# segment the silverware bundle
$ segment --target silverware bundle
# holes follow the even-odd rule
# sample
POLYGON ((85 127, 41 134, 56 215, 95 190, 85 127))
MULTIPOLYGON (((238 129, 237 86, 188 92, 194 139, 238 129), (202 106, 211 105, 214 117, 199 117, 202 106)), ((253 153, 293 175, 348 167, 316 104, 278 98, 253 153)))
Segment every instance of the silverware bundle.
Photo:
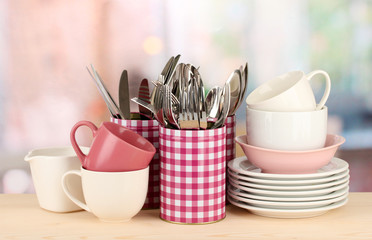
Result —
POLYGON ((234 71, 229 78, 223 87, 213 87, 205 97, 204 85, 200 74, 197 68, 190 64, 178 63, 180 55, 175 57, 171 57, 161 73, 157 81, 153 82, 155 86, 151 94, 150 102, 146 103, 142 100, 138 98, 132 98, 133 101, 152 112, 154 117, 163 127, 179 129, 212 129, 222 127, 227 116, 235 114, 243 99, 247 84, 248 68, 247 64, 234 71))
MULTIPOLYGON (((221 127, 224 123, 227 116, 234 115, 242 102, 247 86, 248 68, 247 64, 237 69, 232 73, 223 87, 213 87, 205 96, 204 85, 201 76, 197 68, 190 64, 178 63, 180 55, 170 58, 159 76, 157 81, 153 81, 154 88, 150 95, 147 79, 143 79, 141 83, 138 96, 130 99, 139 105, 141 119, 150 119, 155 118, 163 127, 177 129, 213 129, 221 127)), ((117 118, 131 119, 129 99, 128 76, 126 69, 123 72, 120 80, 119 89, 119 98, 120 108, 115 102, 105 87, 101 78, 92 65, 91 66, 92 72, 87 68, 91 76, 94 80, 110 112, 112 117, 117 118)))

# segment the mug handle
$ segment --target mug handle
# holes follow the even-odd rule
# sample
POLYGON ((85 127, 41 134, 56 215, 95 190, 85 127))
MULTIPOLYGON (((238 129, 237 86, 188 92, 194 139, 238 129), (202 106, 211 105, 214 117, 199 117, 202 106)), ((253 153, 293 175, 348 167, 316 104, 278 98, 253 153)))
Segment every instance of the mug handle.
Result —
POLYGON ((77 205, 83 209, 89 212, 91 212, 91 211, 86 204, 82 202, 72 195, 70 191, 69 190, 67 182, 69 174, 70 175, 76 175, 80 177, 81 179, 81 170, 71 170, 67 172, 62 176, 62 187, 64 191, 68 198, 72 201, 77 205))
POLYGON ((320 74, 325 76, 326 84, 324 93, 322 98, 318 104, 317 105, 315 110, 319 110, 322 109, 326 102, 329 96, 330 92, 331 85, 331 81, 329 76, 328 73, 322 70, 316 70, 307 74, 306 77, 308 80, 309 81, 316 75, 320 74))
POLYGON ((74 125, 70 133, 70 140, 73 147, 83 167, 86 159, 86 156, 81 150, 78 144, 77 144, 75 136, 76 134, 77 129, 82 126, 86 126, 90 128, 93 133, 93 136, 94 138, 98 129, 92 122, 88 121, 80 121, 74 125))

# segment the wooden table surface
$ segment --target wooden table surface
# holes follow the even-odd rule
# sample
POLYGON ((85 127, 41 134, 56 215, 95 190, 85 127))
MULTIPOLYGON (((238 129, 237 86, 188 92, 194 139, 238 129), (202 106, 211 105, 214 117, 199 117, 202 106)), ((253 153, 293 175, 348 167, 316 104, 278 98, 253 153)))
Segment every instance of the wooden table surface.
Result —
POLYGON ((227 215, 225 219, 216 223, 204 225, 183 225, 167 223, 159 219, 159 210, 143 210, 128 223, 105 223, 100 221, 90 213, 83 211, 71 213, 55 213, 40 209, 35 194, 0 194, 0 239, 172 239, 176 240, 183 239, 289 239, 372 239, 372 193, 350 193, 348 204, 338 209, 332 210, 323 215, 311 218, 299 219, 279 219, 256 216, 246 210, 230 205, 226 207, 227 215))

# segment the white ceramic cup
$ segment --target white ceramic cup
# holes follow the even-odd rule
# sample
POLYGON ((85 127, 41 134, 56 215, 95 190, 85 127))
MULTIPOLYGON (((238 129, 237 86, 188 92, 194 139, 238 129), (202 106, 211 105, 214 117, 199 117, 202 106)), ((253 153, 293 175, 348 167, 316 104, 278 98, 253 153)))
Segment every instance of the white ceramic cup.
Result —
POLYGON ((316 70, 305 75, 305 73, 301 71, 292 71, 277 77, 261 85, 249 94, 246 100, 248 106, 253 109, 269 111, 309 111, 322 109, 326 102, 329 96, 331 85, 330 77, 324 70, 316 70), (316 102, 313 91, 309 82, 314 76, 319 74, 323 75, 325 78, 325 90, 323 96, 317 105, 316 102))
POLYGON ((137 171, 118 172, 100 172, 87 170, 83 168, 66 172, 62 178, 62 187, 66 194, 72 201, 85 210, 92 213, 102 221, 107 222, 124 222, 128 221, 139 212, 144 204, 146 197, 148 185, 149 167, 137 171), (75 175, 80 176, 82 180, 82 185, 85 203, 71 193, 73 190, 69 184, 69 179, 75 175))
MULTIPOLYGON (((83 210, 71 201, 65 194, 60 184, 63 174, 68 171, 80 169, 81 165, 80 161, 77 157, 73 147, 57 147, 53 148, 36 149, 31 151, 25 156, 24 160, 29 162, 33 181, 38 201, 41 208, 51 211, 58 212, 69 212, 83 210)), ((82 196, 81 181, 79 178, 72 178, 69 183, 74 189, 74 194, 77 196, 82 196)), ((83 152, 88 153, 89 148, 82 148, 83 152)))
POLYGON ((247 106, 246 109, 246 123, 247 143, 251 145, 264 148, 277 150, 298 151, 318 149, 323 147, 325 143, 327 134, 327 107, 325 106, 320 110, 307 111, 303 112, 275 112, 252 109, 247 106))

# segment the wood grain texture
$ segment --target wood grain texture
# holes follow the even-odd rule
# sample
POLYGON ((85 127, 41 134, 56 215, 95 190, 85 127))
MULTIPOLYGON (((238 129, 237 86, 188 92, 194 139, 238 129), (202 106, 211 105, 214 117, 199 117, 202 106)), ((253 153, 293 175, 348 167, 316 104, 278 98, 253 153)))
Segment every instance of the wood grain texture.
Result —
POLYGON ((41 209, 38 205, 36 196, 32 194, 16 195, 0 194, 0 239, 194 239, 319 239, 372 239, 372 193, 351 193, 348 204, 338 209, 332 210, 321 216, 303 219, 276 219, 257 216, 231 205, 227 206, 227 218, 217 223, 205 225, 180 225, 168 223, 159 219, 159 210, 143 210, 128 223, 107 223, 101 222, 90 213, 83 211, 71 213, 54 213, 41 209))

